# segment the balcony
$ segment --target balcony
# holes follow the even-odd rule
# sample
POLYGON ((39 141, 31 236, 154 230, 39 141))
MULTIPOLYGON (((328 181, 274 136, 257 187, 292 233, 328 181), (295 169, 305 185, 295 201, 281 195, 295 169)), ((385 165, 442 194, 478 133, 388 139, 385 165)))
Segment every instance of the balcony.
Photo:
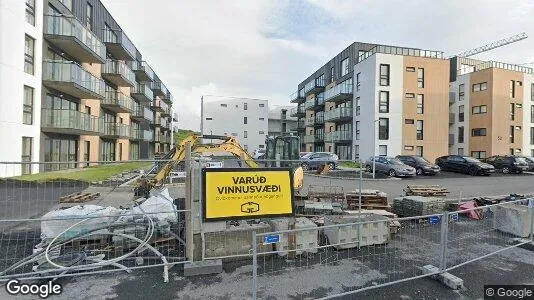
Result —
POLYGON ((295 107, 290 110, 290 115, 291 117, 295 117, 300 118, 305 116, 305 110, 303 106, 302 105, 298 105, 300 106, 295 107))
POLYGON ((158 127, 161 126, 162 122, 161 123, 162 118, 160 116, 156 116, 158 117, 155 117, 153 121, 150 125, 158 127))
POLYGON ((310 144, 315 142, 315 136, 313 135, 305 135, 303 141, 306 144, 310 144))
POLYGON ((454 92, 449 92, 449 105, 451 105, 455 103, 456 101, 456 93, 454 92))
POLYGON ((353 108, 351 107, 339 107, 329 111, 325 111, 325 117, 324 115, 325 122, 341 122, 351 120, 353 115, 353 108))
POLYGON ((146 84, 137 84, 131 89, 130 94, 131 97, 142 103, 149 104, 153 101, 154 97, 153 91, 151 90, 150 85, 146 84))
POLYGON ((154 78, 154 72, 151 67, 150 67, 146 61, 139 61, 135 60, 133 61, 132 62, 132 69, 135 73, 136 79, 139 82, 152 82, 154 78))
POLYGON ((116 113, 131 113, 133 110, 136 104, 130 97, 125 95, 121 92, 113 89, 107 86, 106 91, 106 96, 101 102, 101 107, 105 108, 116 113))
POLYGON ((352 133, 352 131, 348 130, 344 130, 340 131, 336 131, 330 132, 325 134, 325 141, 330 142, 336 143, 351 142, 353 138, 352 133))
POLYGON ((297 121, 297 125, 296 126, 295 131, 304 131, 305 129, 305 121, 302 119, 301 119, 297 121))
POLYGON ((312 80, 305 85, 304 90, 305 95, 308 95, 314 93, 314 94, 318 92, 323 91, 325 86, 324 78, 322 79, 317 78, 312 80))
POLYGON ((353 95, 353 87, 352 83, 348 83, 342 82, 344 83, 339 84, 332 88, 324 92, 324 101, 327 102, 332 102, 338 104, 346 101, 352 99, 353 95))
POLYGON ((104 123, 103 126, 102 134, 102 138, 117 139, 126 139, 130 138, 130 125, 125 124, 109 123, 104 123))
POLYGON ((138 121, 145 121, 152 122, 153 120, 153 111, 146 107, 136 104, 134 104, 134 108, 131 114, 131 118, 138 121))
POLYGON ((322 125, 324 124, 324 115, 316 115, 315 118, 315 123, 314 121, 315 126, 322 125))
POLYGON ((455 141, 455 138, 454 134, 449 134, 448 143, 450 145, 454 145, 455 141))
POLYGON ((158 96, 162 97, 166 97, 168 93, 168 91, 164 84, 160 81, 159 80, 155 80, 152 85, 152 89, 155 95, 158 96))
POLYGON ((104 81, 94 76, 85 70, 80 66, 73 62, 55 61, 43 61, 43 84, 48 87, 81 99, 103 99, 105 96, 105 85, 104 81))
POLYGON ((146 141, 150 142, 154 140, 154 132, 150 130, 143 130, 143 140, 146 141))
POLYGON ((154 111, 159 112, 160 112, 162 116, 165 115, 169 115, 170 113, 169 108, 167 104, 161 100, 157 99, 156 98, 153 102, 151 107, 154 111))
POLYGON ((290 95, 290 102, 293 103, 303 103, 305 101, 305 97, 303 91, 304 90, 300 90, 300 93, 299 91, 295 92, 294 93, 290 95))
POLYGON ((137 49, 122 30, 115 30, 105 29, 103 41, 107 48, 108 52, 112 54, 113 57, 119 60, 123 60, 130 61, 136 58, 137 49))
POLYGON ((318 133, 320 134, 315 134, 314 137, 315 143, 325 142, 324 141, 324 134, 322 133, 318 133))
POLYGON ((81 62, 96 63, 104 63, 106 56, 106 50, 104 44, 98 39, 96 35, 86 28, 75 18, 62 15, 44 15, 44 38, 51 44, 60 49, 72 57, 81 62))
POLYGON ((172 105, 173 101, 173 97, 171 93, 168 90, 166 94, 166 95, 162 97, 163 101, 165 101, 167 104, 172 105))
POLYGON ((449 113, 449 124, 454 124, 455 122, 455 113, 449 113))
POLYGON ((130 140, 134 140, 138 141, 143 140, 143 130, 142 130, 138 128, 131 127, 129 136, 130 140))
POLYGON ((135 76, 134 72, 130 68, 125 62, 116 60, 107 59, 104 65, 102 65, 102 70, 101 77, 109 81, 118 86, 127 86, 132 87, 136 85, 135 76))
POLYGON ((42 109, 41 118, 41 128, 43 132, 76 135, 99 135, 99 130, 101 127, 101 119, 97 117, 74 110, 44 109, 42 109))

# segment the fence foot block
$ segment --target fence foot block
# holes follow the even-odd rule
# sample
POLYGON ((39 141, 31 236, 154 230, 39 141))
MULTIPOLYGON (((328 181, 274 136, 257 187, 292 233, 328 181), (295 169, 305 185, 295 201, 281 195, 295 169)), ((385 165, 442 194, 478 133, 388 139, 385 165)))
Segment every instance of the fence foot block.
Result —
POLYGON ((188 277, 189 276, 205 275, 222 273, 223 271, 222 264, 222 260, 208 260, 204 261, 192 262, 184 264, 184 276, 188 277))
POLYGON ((523 238, 513 238, 510 243, 513 245, 516 244, 523 244, 518 246, 520 248, 531 251, 534 251, 534 242, 531 240, 523 238))
MULTIPOLYGON (((443 272, 435 275, 429 276, 432 278, 438 280, 450 288, 455 290, 464 288, 463 287, 463 280, 460 278, 447 272, 443 272)), ((439 268, 431 265, 426 265, 421 268, 423 269, 422 270, 423 274, 430 274, 434 273, 439 272, 439 268)))

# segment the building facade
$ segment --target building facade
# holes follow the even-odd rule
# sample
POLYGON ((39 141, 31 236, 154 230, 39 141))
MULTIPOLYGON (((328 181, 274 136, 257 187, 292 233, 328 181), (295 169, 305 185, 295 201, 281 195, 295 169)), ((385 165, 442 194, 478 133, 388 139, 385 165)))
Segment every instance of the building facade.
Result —
MULTIPOLYGON (((241 144, 247 151, 251 152, 265 147, 265 138, 268 133, 268 116, 269 114, 268 101, 256 99, 218 96, 203 96, 201 100, 201 135, 218 135, 233 136, 237 138, 241 144)), ((208 139, 203 139, 203 143, 214 143, 219 141, 208 139)))
POLYGON ((290 111, 296 106, 269 106, 268 121, 268 136, 276 136, 289 134, 293 134, 297 127, 297 118, 290 116, 290 111))
POLYGON ((459 57, 454 57, 451 61, 451 69, 449 127, 449 153, 454 154, 466 155, 478 158, 483 158, 495 155, 521 155, 534 156, 534 77, 533 68, 491 61, 483 61, 459 57))
MULTIPOLYGON (((172 96, 163 83, 101 2, 97 0, 29 0, 6 2, 0 11, 2 17, 0 33, 2 48, 0 53, 1 65, 1 106, 10 108, 0 112, 0 135, 13 141, 10 146, 0 150, 0 161, 71 162, 66 164, 44 164, 42 169, 51 170, 84 166, 96 161, 121 161, 152 157, 156 154, 166 152, 170 149, 172 96)), ((22 165, 21 171, 8 174, 38 172, 22 165)))

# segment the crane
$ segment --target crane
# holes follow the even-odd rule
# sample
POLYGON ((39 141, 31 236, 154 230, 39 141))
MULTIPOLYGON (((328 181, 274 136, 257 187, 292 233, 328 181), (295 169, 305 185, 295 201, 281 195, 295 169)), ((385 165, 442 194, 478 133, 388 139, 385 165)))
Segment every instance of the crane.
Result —
POLYGON ((472 49, 465 51, 453 56, 462 57, 468 57, 491 50, 497 48, 513 43, 526 39, 528 36, 526 32, 522 32, 522 33, 517 34, 482 46, 472 49))

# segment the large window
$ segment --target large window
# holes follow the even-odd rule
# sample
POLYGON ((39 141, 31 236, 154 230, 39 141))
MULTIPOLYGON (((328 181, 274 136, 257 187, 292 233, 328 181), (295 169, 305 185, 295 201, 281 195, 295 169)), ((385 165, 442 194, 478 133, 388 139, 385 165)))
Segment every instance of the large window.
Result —
POLYGON ((380 86, 389 86, 390 82, 390 65, 386 64, 380 64, 380 86))
POLYGON ((478 159, 482 159, 486 158, 487 154, 486 156, 486 151, 471 151, 471 156, 478 159))
POLYGON ((464 122, 465 116, 465 109, 464 105, 461 105, 458 107, 459 113, 458 112, 459 122, 464 122))
POLYGON ((423 147, 424 146, 416 146, 416 155, 423 157, 424 156, 423 147))
POLYGON ((242 124, 248 124, 248 118, 246 117, 244 117, 243 121, 244 123, 242 124))
POLYGON ((465 86, 464 84, 460 84, 459 87, 459 101, 463 101, 465 98, 465 86))
POLYGON ((530 145, 534 145, 534 127, 531 127, 530 130, 530 145))
POLYGON ((417 97, 417 114, 423 114, 424 112, 424 95, 422 94, 418 94, 417 97))
POLYGON ((482 114, 487 113, 487 107, 486 105, 483 105, 479 106, 473 106, 472 109, 472 114, 482 114))
POLYGON ((362 73, 357 73, 356 76, 356 91, 359 91, 360 89, 361 82, 360 81, 360 74, 362 73))
POLYGON ((464 128, 465 127, 462 126, 458 127, 458 143, 464 143, 464 128))
POLYGON ((248 138, 248 131, 244 131, 244 136, 242 137, 247 138, 248 138))
POLYGON ((330 82, 334 82, 334 67, 331 67, 330 78, 330 82))
POLYGON ((423 120, 417 120, 416 135, 416 139, 419 140, 423 140, 424 138, 424 124, 423 120))
POLYGON ((34 25, 35 25, 35 0, 26 0, 26 20, 29 24, 34 25))
POLYGON ((486 136, 487 133, 486 128, 473 128, 472 131, 472 135, 473 137, 480 136, 486 136))
POLYGON ((32 125, 33 123, 33 113, 34 93, 34 89, 30 87, 26 86, 24 86, 23 98, 23 124, 32 125))
POLYGON ((75 163, 78 159, 78 140, 74 139, 62 138, 54 138, 44 137, 44 156, 45 162, 63 162, 60 164, 45 164, 44 167, 46 171, 58 170, 62 169, 73 168, 77 165, 75 163), (69 162, 71 163, 64 163, 69 162))
POLYGON ((86 27, 91 30, 92 29, 93 19, 93 6, 88 3, 87 2, 86 15, 86 27))
POLYGON ((357 117, 358 116, 360 115, 360 97, 357 97, 356 100, 356 110, 355 108, 356 112, 355 111, 357 117))
POLYGON ((511 121, 515 120, 515 103, 510 103, 510 120, 513 120, 511 121))
POLYGON ((244 103, 243 108, 244 110, 248 110, 248 104, 246 103, 244 103))
POLYGON ((422 68, 418 68, 417 77, 417 83, 419 88, 424 88, 424 69, 422 68))
POLYGON ((379 113, 388 113, 389 111, 389 92, 387 91, 380 91, 379 96, 379 113))
POLYGON ((514 143, 515 141, 515 126, 510 126, 509 131, 509 141, 510 143, 514 143))
POLYGON ((534 83, 532 83, 531 86, 531 101, 534 101, 534 83))
POLYGON ((22 164, 22 174, 31 174, 31 164, 28 163, 32 161, 32 138, 30 137, 22 137, 22 149, 21 162, 23 163, 27 163, 29 164, 22 164))
POLYGON ((24 66, 24 71, 29 74, 32 75, 34 74, 34 48, 35 40, 29 36, 27 34, 25 37, 25 45, 24 66))
POLYGON ((349 73, 349 58, 347 57, 341 61, 341 71, 340 75, 343 76, 349 73))
POLYGON ((511 98, 515 98, 515 81, 513 80, 511 80, 510 83, 509 91, 510 97, 511 98))
POLYGON ((389 138, 389 119, 387 118, 380 118, 379 121, 379 140, 388 140, 389 138))
MULTIPOLYGON (((101 146, 101 160, 104 161, 115 161, 116 159, 116 144, 114 141, 102 140, 100 144, 101 146)), ((156 149, 156 152, 159 152, 159 149, 156 149)))
POLYGON ((356 121, 355 126, 356 126, 355 131, 355 139, 358 140, 360 139, 360 121, 356 121))
POLYGON ((387 150, 387 145, 379 145, 379 156, 386 156, 388 155, 387 150))
POLYGON ((487 90, 487 82, 482 82, 484 83, 473 84, 472 86, 472 90, 473 92, 477 92, 487 90))
POLYGON ((534 123, 534 105, 531 106, 530 117, 530 122, 533 123, 534 123))
POLYGON ((140 158, 139 153, 139 149, 140 145, 137 143, 130 143, 130 151, 129 156, 130 160, 139 160, 140 158))

